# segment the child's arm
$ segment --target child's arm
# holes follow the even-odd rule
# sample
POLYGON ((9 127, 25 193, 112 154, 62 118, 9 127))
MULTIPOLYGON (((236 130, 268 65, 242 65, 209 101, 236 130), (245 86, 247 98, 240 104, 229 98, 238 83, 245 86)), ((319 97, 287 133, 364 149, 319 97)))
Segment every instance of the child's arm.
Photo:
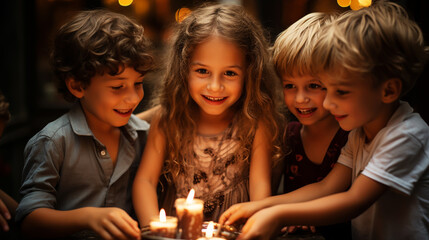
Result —
POLYGON ((8 231, 10 228, 7 221, 9 221, 14 218, 15 214, 15 211, 18 205, 16 201, 7 194, 0 189, 0 225, 3 231, 8 231))
POLYGON ((319 198, 327 195, 344 191, 350 186, 351 180, 351 169, 341 164, 336 164, 331 171, 322 181, 307 185, 292 192, 285 194, 270 197, 254 202, 240 203, 232 206, 222 214, 219 221, 221 224, 225 223, 229 225, 240 219, 245 219, 250 217, 258 211, 262 209, 281 204, 303 202, 319 198))
POLYGON ((23 219, 21 227, 23 234, 31 238, 41 238, 64 237, 83 230, 91 229, 104 239, 140 239, 140 230, 137 222, 132 219, 125 211, 119 208, 106 208, 86 207, 67 211, 62 211, 46 208, 39 208, 30 213, 23 219))
POLYGON ((147 142, 140 165, 135 178, 133 186, 133 203, 139 222, 141 226, 148 225, 151 218, 159 215, 159 210, 156 190, 163 164, 165 155, 165 136, 159 128, 159 119, 157 115, 153 120, 151 125, 147 142))
POLYGON ((348 191, 331 195, 311 201, 299 203, 279 205, 261 210, 248 219, 245 225, 242 229, 242 233, 239 238, 242 239, 263 239, 263 237, 269 238, 277 233, 281 227, 289 225, 321 225, 332 224, 351 219, 359 215, 374 203, 386 190, 387 186, 377 182, 361 174, 348 191))
POLYGON ((258 129, 257 129, 253 143, 250 163, 249 184, 249 190, 250 200, 254 201, 263 199, 271 195, 271 149, 270 144, 271 142, 266 129, 263 123, 259 123, 258 129))

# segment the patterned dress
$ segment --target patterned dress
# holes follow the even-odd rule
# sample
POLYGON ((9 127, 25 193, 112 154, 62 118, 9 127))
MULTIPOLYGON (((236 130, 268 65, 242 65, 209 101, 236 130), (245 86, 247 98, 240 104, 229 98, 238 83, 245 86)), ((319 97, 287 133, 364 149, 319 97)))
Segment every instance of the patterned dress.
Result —
POLYGON ((292 151, 286 156, 285 161, 284 193, 290 192, 308 184, 320 181, 330 172, 337 160, 341 152, 341 149, 347 141, 348 136, 348 132, 341 129, 339 129, 330 144, 324 158, 322 163, 319 165, 314 163, 309 160, 305 152, 301 138, 300 131, 302 125, 298 122, 290 122, 287 129, 288 137, 287 141, 292 151))
MULTIPOLYGON (((341 148, 345 145, 348 139, 348 132, 341 129, 339 129, 330 144, 324 157, 323 162, 319 165, 314 163, 309 160, 305 152, 301 137, 300 130, 302 126, 299 122, 290 122, 287 129, 288 137, 287 141, 291 149, 291 153, 285 157, 284 182, 284 193, 290 192, 304 186, 321 180, 331 171, 341 152, 341 148)), ((346 240, 351 239, 351 230, 350 221, 324 226, 319 226, 315 229, 327 240, 346 240)))
POLYGON ((204 200, 204 220, 217 222, 221 214, 233 204, 243 202, 249 201, 248 185, 249 181, 249 162, 242 159, 237 159, 238 143, 235 138, 231 126, 221 133, 216 135, 198 135, 195 140, 194 145, 194 156, 183 168, 183 170, 177 177, 173 178, 175 194, 171 194, 170 188, 163 205, 167 209, 171 209, 171 215, 175 215, 173 210, 174 199, 181 198, 186 198, 191 188, 195 189, 195 198, 204 200))

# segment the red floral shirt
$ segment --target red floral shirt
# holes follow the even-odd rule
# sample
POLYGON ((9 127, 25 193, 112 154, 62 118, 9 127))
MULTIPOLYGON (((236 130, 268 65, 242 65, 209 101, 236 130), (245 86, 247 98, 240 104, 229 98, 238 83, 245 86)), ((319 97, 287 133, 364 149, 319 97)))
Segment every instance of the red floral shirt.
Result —
POLYGON ((284 193, 290 192, 308 184, 322 180, 331 170, 336 162, 341 152, 341 149, 347 141, 348 136, 348 132, 341 129, 339 129, 329 146, 322 163, 319 165, 315 164, 309 160, 305 153, 300 134, 300 130, 302 126, 299 122, 290 122, 288 125, 287 140, 290 147, 291 151, 285 158, 285 167, 284 171, 285 175, 284 180, 284 193))

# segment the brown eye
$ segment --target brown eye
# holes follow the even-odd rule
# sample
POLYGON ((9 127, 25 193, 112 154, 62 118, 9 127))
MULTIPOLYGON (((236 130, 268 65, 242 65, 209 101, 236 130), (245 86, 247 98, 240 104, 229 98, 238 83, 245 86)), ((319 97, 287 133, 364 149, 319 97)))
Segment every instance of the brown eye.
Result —
POLYGON ((196 72, 202 74, 206 74, 209 72, 205 69, 197 69, 196 72))
POLYGON ((292 84, 285 84, 284 87, 286 89, 290 89, 294 88, 294 85, 292 84))
POLYGON ((234 76, 239 75, 233 71, 227 71, 226 70, 225 75, 230 76, 234 76))

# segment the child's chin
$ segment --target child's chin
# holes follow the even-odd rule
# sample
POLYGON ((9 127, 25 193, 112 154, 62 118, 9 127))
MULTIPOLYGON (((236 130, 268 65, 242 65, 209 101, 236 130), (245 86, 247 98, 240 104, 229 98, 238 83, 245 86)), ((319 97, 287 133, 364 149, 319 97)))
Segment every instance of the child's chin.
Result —
POLYGON ((343 129, 345 131, 351 131, 353 129, 355 129, 349 126, 346 126, 343 124, 344 125, 339 124, 341 129, 343 129))

